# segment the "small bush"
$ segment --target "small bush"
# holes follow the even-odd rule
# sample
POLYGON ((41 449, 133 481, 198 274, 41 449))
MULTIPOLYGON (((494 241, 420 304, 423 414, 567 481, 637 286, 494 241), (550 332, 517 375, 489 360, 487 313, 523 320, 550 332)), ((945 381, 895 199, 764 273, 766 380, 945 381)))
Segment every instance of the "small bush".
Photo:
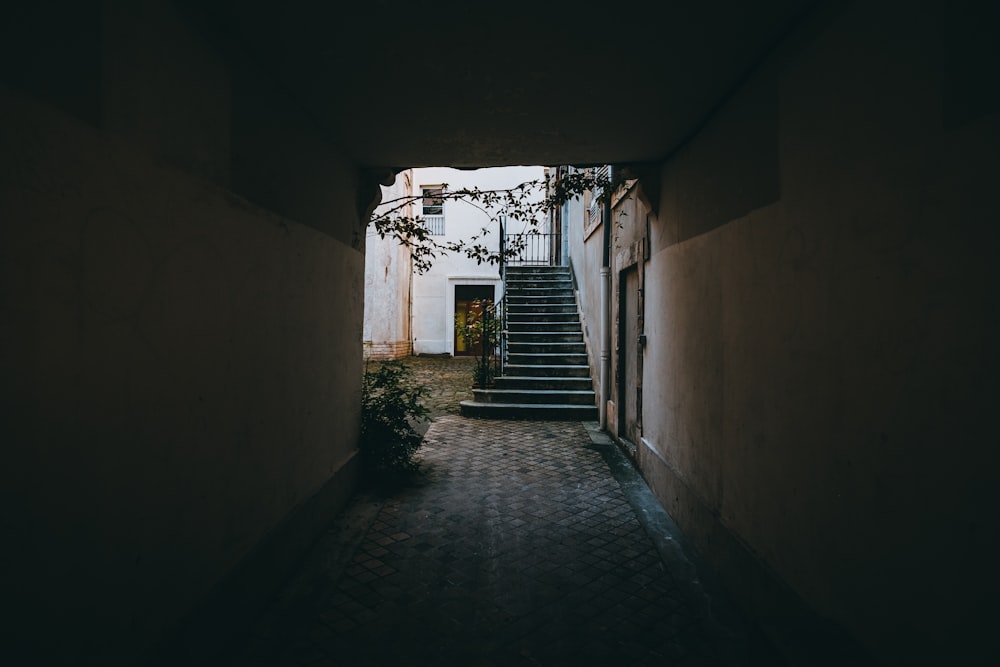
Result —
POLYGON ((477 359, 476 364, 473 370, 473 383, 475 387, 484 388, 492 386, 495 375, 492 359, 488 357, 487 359, 477 359))
POLYGON ((416 470, 417 465, 413 458, 421 443, 422 437, 414 428, 417 423, 428 420, 429 411, 419 401, 429 393, 427 388, 416 383, 411 369, 399 361, 380 362, 373 371, 366 366, 362 390, 362 417, 359 447, 362 464, 367 472, 379 477, 416 470))
POLYGON ((473 372, 473 383, 475 387, 484 388, 492 386, 495 373, 493 366, 498 344, 501 337, 501 320, 495 311, 493 301, 476 299, 472 303, 474 307, 463 317, 456 313, 455 320, 456 330, 470 349, 479 348, 478 360, 473 372))

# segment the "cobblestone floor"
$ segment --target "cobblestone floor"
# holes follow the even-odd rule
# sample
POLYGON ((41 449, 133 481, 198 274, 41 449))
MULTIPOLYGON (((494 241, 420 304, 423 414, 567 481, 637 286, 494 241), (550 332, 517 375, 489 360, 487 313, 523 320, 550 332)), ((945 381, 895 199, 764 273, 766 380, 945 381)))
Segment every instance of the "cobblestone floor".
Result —
POLYGON ((425 437, 418 480, 387 498, 358 497, 338 521, 352 523, 358 539, 344 552, 344 525, 333 526, 296 577, 232 655, 232 665, 571 665, 607 663, 635 665, 738 665, 687 593, 682 572, 672 572, 655 547, 583 423, 475 420, 447 414, 437 417, 425 437))
POLYGON ((460 401, 472 399, 473 370, 477 360, 473 357, 452 357, 412 356, 401 360, 413 370, 415 379, 426 386, 430 392, 425 402, 426 407, 430 409, 432 417, 449 414, 456 415, 460 413, 460 401))
MULTIPOLYGON (((428 356, 421 355, 405 357, 399 360, 413 371, 414 380, 428 389, 429 393, 423 402, 433 417, 449 414, 460 415, 460 401, 471 400, 473 396, 472 388, 473 374, 476 358, 472 357, 428 356)), ((378 361, 369 361, 368 364, 378 364, 378 361)))

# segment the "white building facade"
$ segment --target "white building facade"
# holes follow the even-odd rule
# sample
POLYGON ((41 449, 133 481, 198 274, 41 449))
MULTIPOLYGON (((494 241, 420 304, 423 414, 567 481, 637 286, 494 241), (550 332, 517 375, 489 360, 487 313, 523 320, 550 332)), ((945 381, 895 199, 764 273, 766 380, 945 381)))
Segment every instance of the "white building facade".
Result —
MULTIPOLYGON (((465 355, 474 353, 456 333, 456 319, 462 321, 476 299, 498 300, 502 295, 502 283, 497 264, 480 263, 462 253, 453 252, 437 256, 431 269, 413 277, 412 310, 413 353, 431 355, 465 355)), ((416 193, 425 194, 419 212, 428 223, 439 243, 468 240, 475 236, 481 237, 477 242, 496 252, 499 248, 499 224, 490 217, 496 211, 486 211, 467 201, 444 199, 439 206, 434 196, 436 189, 445 186, 448 191, 463 189, 497 190, 513 188, 525 182, 545 178, 545 169, 539 166, 525 167, 518 166, 472 170, 461 170, 449 168, 422 168, 413 170, 413 184, 416 193)), ((527 223, 518 223, 515 230, 508 222, 508 233, 519 233, 527 223)))
MULTIPOLYGON (((477 300, 497 301, 502 295, 502 281, 497 264, 481 263, 461 252, 439 253, 428 271, 422 274, 415 271, 410 250, 390 237, 380 238, 373 225, 368 226, 366 238, 364 345, 366 358, 395 359, 410 355, 466 355, 475 353, 456 332, 456 321, 463 322, 477 300)), ((492 253, 499 252, 500 226, 496 210, 461 199, 449 199, 445 193, 464 189, 507 190, 527 182, 545 179, 546 169, 540 166, 516 166, 469 170, 438 167, 412 169, 399 173, 393 186, 383 186, 382 201, 388 203, 407 196, 415 198, 410 208, 399 211, 400 215, 422 217, 437 245, 462 241, 484 246, 492 253)), ((514 234, 528 231, 532 226, 526 222, 508 223, 507 233, 514 234)), ((533 190, 540 199, 543 190, 538 188, 533 190)), ((376 212, 386 209, 384 203, 376 212)))

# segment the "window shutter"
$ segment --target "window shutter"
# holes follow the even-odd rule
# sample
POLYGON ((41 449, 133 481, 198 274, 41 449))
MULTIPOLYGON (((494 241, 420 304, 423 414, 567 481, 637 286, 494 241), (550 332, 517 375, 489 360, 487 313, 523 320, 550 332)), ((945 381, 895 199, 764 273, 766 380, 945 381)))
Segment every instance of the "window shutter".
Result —
MULTIPOLYGON (((589 211, 588 212, 588 226, 592 226, 599 223, 603 214, 603 208, 601 198, 603 190, 599 188, 592 192, 589 211)), ((610 165, 604 165, 595 169, 594 176, 598 179, 604 178, 610 181, 611 168, 610 165)))

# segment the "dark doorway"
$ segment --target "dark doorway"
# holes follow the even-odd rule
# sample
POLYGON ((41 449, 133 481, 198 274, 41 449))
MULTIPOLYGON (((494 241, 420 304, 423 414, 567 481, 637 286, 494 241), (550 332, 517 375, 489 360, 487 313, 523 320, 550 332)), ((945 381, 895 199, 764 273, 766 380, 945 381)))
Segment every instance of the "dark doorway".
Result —
POLYGON ((481 315, 483 302, 492 303, 494 298, 494 285, 455 285, 455 311, 454 356, 474 356, 481 353, 480 345, 468 343, 459 332, 471 318, 478 319, 481 315))
POLYGON ((637 442, 641 432, 639 396, 640 388, 640 377, 639 358, 641 354, 639 343, 641 309, 640 304, 640 275, 635 265, 619 274, 619 316, 618 403, 618 435, 634 446, 637 442))

